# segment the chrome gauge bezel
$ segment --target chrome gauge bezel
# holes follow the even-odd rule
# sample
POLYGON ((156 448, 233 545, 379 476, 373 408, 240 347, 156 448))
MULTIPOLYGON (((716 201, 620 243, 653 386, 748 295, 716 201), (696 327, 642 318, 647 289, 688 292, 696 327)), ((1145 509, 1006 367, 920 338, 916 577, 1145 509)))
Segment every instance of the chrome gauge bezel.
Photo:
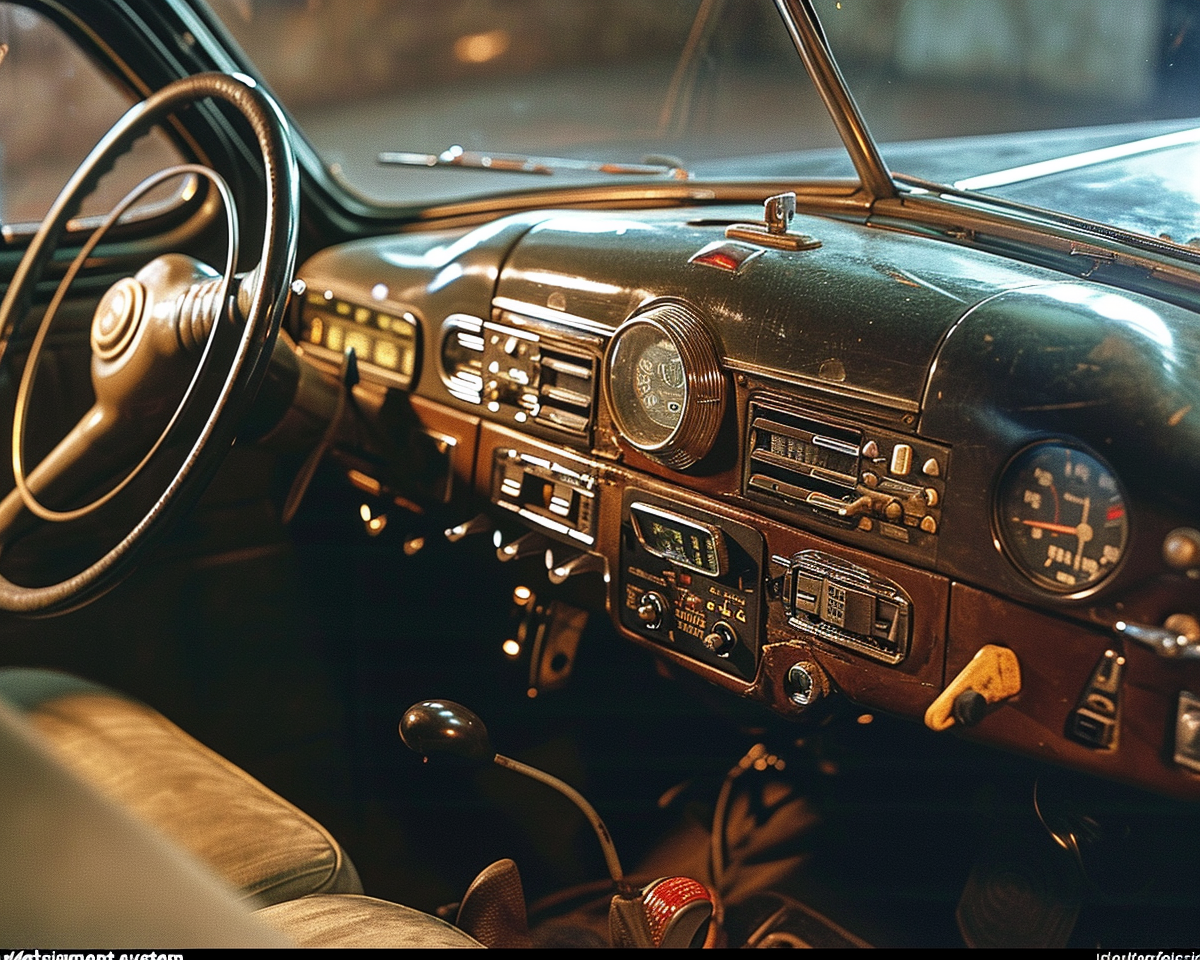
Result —
POLYGON ((1069 599, 1090 596, 1107 583, 1121 566, 1128 551, 1130 536, 1129 503, 1117 473, 1103 458, 1083 445, 1069 440, 1051 439, 1028 445, 1016 453, 1000 472, 993 499, 994 540, 1006 558, 1026 580, 1042 591, 1069 599))
POLYGON ((724 415, 727 388, 717 347, 706 323, 689 306, 673 302, 660 302, 631 317, 615 331, 605 352, 603 382, 606 404, 619 435, 629 444, 672 469, 684 470, 701 460, 712 449, 724 415), (672 386, 681 395, 680 408, 673 419, 651 417, 644 399, 649 389, 645 381, 638 378, 653 376, 653 371, 638 371, 651 348, 661 349, 663 343, 676 356, 681 367, 681 382, 672 386))

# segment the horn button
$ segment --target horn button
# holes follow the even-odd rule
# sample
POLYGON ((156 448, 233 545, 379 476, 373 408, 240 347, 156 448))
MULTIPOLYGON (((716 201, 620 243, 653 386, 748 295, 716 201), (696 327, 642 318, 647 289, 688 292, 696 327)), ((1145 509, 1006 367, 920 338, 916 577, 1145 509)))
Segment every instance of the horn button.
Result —
POLYGON ((126 349, 133 338, 141 318, 145 299, 145 291, 141 283, 134 278, 126 277, 117 282, 105 293, 96 310, 91 329, 91 343, 94 353, 103 360, 111 360, 117 357, 126 349))

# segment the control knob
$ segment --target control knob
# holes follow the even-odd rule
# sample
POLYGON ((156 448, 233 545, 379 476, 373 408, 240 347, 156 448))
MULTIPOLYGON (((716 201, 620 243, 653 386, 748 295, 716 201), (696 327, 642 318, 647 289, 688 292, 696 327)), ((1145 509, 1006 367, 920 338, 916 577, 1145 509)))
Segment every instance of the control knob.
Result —
POLYGON ((662 626, 666 607, 666 601, 661 595, 653 591, 648 591, 639 598, 636 610, 637 618, 649 629, 656 630, 662 626))
POLYGON ((730 625, 723 621, 719 621, 713 626, 712 631, 705 636, 702 641, 705 648, 716 655, 727 658, 738 642, 737 634, 730 625))

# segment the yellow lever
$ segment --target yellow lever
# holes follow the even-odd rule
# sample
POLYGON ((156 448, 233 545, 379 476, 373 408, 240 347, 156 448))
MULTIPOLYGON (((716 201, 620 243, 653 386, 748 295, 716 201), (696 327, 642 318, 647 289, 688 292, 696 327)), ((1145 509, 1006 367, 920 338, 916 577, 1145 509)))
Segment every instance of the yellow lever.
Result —
POLYGON ((990 644, 982 647, 971 660, 928 708, 924 717, 925 725, 935 731, 944 731, 956 724, 954 705, 961 695, 972 691, 980 696, 989 706, 1019 694, 1021 688, 1020 669, 1016 655, 1010 648, 990 644))

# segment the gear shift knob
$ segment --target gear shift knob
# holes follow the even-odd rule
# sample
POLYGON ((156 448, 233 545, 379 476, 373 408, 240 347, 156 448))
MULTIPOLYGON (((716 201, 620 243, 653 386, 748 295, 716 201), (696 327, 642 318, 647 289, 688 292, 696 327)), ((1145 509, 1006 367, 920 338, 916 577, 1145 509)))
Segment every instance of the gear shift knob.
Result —
POLYGON ((447 754, 458 759, 479 763, 492 762, 550 786, 572 801, 591 824, 601 846, 616 892, 610 906, 610 938, 615 946, 661 947, 700 946, 713 911, 712 897, 703 885, 684 877, 664 878, 643 889, 635 889, 624 875, 612 838, 598 813, 579 792, 555 776, 495 752, 484 724, 474 712, 450 700, 426 700, 413 705, 404 713, 398 728, 404 744, 427 759, 430 754, 447 754))
POLYGON ((496 756, 485 725, 477 715, 467 708, 448 700, 427 700, 415 704, 406 711, 399 725, 400 735, 406 746, 425 757, 434 754, 447 754, 462 760, 483 763, 491 762, 496 756))
POLYGON ((490 762, 530 777, 559 791, 576 805, 592 826, 600 843, 614 884, 624 897, 632 895, 632 889, 625 877, 609 832, 596 811, 580 793, 561 780, 545 772, 495 752, 484 724, 476 714, 467 708, 448 700, 427 700, 415 704, 407 710, 400 721, 399 733, 406 746, 425 757, 437 753, 472 762, 490 762))

